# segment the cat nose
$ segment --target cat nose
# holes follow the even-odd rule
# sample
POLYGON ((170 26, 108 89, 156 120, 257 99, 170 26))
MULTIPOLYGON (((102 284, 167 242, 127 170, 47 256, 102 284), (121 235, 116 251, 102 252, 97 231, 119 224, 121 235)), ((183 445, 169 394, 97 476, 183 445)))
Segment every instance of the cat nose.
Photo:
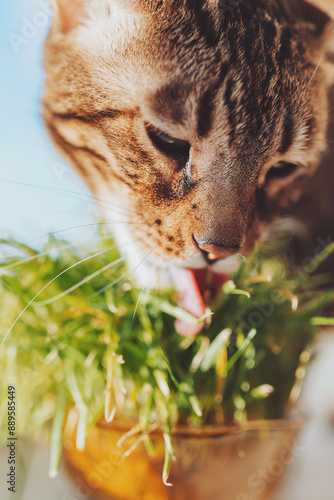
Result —
POLYGON ((212 243, 202 239, 198 239, 194 235, 194 240, 204 256, 204 257, 208 262, 212 263, 217 260, 221 260, 236 254, 239 252, 243 245, 225 246, 220 244, 212 243))

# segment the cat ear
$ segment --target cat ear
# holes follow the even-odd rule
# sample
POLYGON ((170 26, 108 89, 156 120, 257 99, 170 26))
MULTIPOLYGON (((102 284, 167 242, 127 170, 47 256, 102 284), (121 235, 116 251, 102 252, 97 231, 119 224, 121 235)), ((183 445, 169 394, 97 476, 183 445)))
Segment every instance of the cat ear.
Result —
MULTIPOLYGON (((333 0, 304 0, 304 3, 308 3, 310 7, 310 5, 319 12, 320 11, 327 14, 327 15, 330 19, 334 20, 334 4, 333 0)), ((313 12, 314 14, 314 9, 313 12)))
POLYGON ((282 0, 285 8, 291 15, 295 17, 296 21, 304 20, 311 28, 314 38, 321 40, 328 31, 331 24, 331 20, 334 19, 334 8, 333 0, 282 0))
POLYGON ((314 56, 318 59, 320 54, 322 58, 322 64, 324 71, 324 75, 329 85, 334 85, 334 66, 333 62, 334 46, 334 4, 333 0, 302 0, 302 10, 304 18, 315 26, 314 34, 316 41, 314 56))
POLYGON ((303 0, 301 5, 302 15, 308 22, 312 23, 315 27, 315 35, 318 37, 326 36, 331 30, 333 26, 334 14, 334 5, 333 0, 303 0))
POLYGON ((53 8, 54 12, 54 22, 57 27, 62 33, 66 34, 70 32, 80 25, 85 16, 87 4, 87 0, 51 0, 51 4, 53 8))

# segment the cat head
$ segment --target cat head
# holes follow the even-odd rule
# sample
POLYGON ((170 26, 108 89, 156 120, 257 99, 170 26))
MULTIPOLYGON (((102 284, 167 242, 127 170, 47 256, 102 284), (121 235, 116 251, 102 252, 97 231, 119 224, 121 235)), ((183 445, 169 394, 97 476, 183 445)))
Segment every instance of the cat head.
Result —
POLYGON ((82 176, 95 195, 108 219, 112 220, 120 244, 131 241, 130 259, 139 264, 143 259, 160 267, 175 265, 188 268, 199 268, 209 265, 218 272, 226 271, 235 253, 248 254, 267 223, 273 221, 288 204, 297 199, 305 180, 314 173, 325 145, 327 121, 327 98, 326 47, 331 29, 330 17, 305 1, 269 0, 59 0, 54 0, 54 20, 45 47, 46 82, 43 100, 44 118, 56 145, 82 176))

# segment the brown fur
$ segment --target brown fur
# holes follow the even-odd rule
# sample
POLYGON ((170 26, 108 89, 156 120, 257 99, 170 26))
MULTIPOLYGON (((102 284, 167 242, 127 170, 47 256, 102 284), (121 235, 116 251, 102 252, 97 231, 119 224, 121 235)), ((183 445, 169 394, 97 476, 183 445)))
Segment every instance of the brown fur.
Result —
MULTIPOLYGON (((88 9, 83 9, 80 1, 69 0, 66 8, 57 0, 53 25, 45 46, 46 81, 43 100, 44 119, 52 137, 61 152, 83 177, 97 198, 105 214, 115 222, 116 236, 122 244, 125 232, 130 234, 140 261, 149 252, 147 260, 161 266, 172 264, 196 268, 205 266, 206 261, 196 241, 201 241, 248 254, 267 223, 275 219, 290 202, 297 199, 306 180, 315 172, 325 143, 329 84, 325 54, 331 27, 329 17, 304 1, 268 0, 88 0, 88 9), (156 128, 191 145, 190 160, 184 151, 166 154, 155 139, 156 128), (279 178, 272 166, 283 161, 299 166, 291 174, 279 178)), ((220 260, 213 265, 218 272, 225 268, 220 260)))

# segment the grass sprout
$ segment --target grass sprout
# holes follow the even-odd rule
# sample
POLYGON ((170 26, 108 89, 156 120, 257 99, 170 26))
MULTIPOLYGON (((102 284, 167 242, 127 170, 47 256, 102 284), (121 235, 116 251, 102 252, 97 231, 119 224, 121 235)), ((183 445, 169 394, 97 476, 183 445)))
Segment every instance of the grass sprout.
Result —
POLYGON ((7 416, 6 395, 8 385, 16 385, 19 415, 17 433, 37 437, 43 428, 48 429, 50 437, 50 476, 55 477, 59 466, 63 428, 68 415, 75 406, 78 415, 76 447, 84 449, 86 431, 102 417, 109 422, 120 416, 136 420, 137 424, 128 434, 137 436, 151 455, 154 451, 149 435, 152 429, 161 428, 165 443, 165 462, 162 474, 166 485, 173 456, 173 427, 179 425, 243 424, 246 420, 281 418, 287 410, 291 393, 296 381, 296 371, 309 360, 309 349, 317 331, 317 325, 333 325, 333 319, 323 317, 323 308, 334 300, 334 292, 324 288, 310 289, 310 274, 334 249, 333 243, 316 256, 311 265, 289 276, 281 250, 277 254, 256 248, 249 260, 242 257, 240 267, 222 287, 221 293, 210 299, 207 313, 199 320, 177 306, 175 291, 145 293, 135 284, 111 237, 103 233, 98 247, 91 251, 75 246, 51 236, 43 251, 39 252, 14 240, 5 240, 0 243, 12 251, 4 254, 0 269, 0 372, 0 426, 5 429, 7 416), (194 323, 204 320, 206 326, 198 336, 188 339, 180 337, 174 329, 175 318, 194 323))

